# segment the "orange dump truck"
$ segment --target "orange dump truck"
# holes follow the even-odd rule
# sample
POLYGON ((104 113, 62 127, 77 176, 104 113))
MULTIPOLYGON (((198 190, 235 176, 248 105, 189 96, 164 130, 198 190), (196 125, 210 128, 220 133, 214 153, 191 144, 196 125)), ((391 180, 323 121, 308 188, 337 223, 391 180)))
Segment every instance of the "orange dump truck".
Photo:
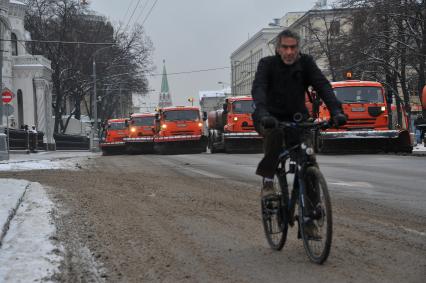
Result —
POLYGON ((155 124, 154 147, 155 151, 161 154, 172 153, 198 153, 205 152, 206 148, 207 139, 203 132, 204 132, 204 124, 200 114, 200 109, 197 107, 175 106, 177 107, 167 107, 159 109, 156 115, 155 124))
POLYGON ((152 152, 154 147, 154 133, 155 117, 155 113, 136 113, 132 114, 128 122, 128 136, 124 139, 127 149, 128 153, 145 153, 152 152))
POLYGON ((208 138, 208 147, 211 153, 215 153, 221 151, 227 152, 238 151, 262 151, 262 138, 254 129, 252 114, 254 110, 253 105, 253 101, 251 96, 236 96, 234 97, 228 97, 223 105, 223 109, 209 112, 208 117, 208 129, 209 133, 208 138))
POLYGON ((420 131, 420 138, 421 138, 424 145, 426 146, 426 100, 426 86, 424 86, 421 97, 422 113, 422 114, 418 116, 416 120, 414 122, 415 127, 420 131))
MULTIPOLYGON (((407 116, 402 106, 400 110, 403 116, 403 121, 402 125, 398 125, 394 122, 390 121, 390 113, 395 118, 397 113, 392 113, 392 109, 387 109, 392 101, 387 102, 384 88, 380 82, 366 81, 349 80, 331 83, 337 98, 341 101, 344 112, 348 119, 346 125, 338 128, 332 128, 321 132, 317 137, 317 151, 328 153, 339 152, 347 153, 356 152, 411 152, 413 148, 409 130, 409 125, 407 116)), ((329 119, 330 115, 327 107, 323 104, 319 104, 316 115, 320 119, 329 119)))
POLYGON ((126 148, 125 143, 123 139, 127 136, 127 126, 126 119, 122 118, 120 119, 112 119, 108 120, 105 126, 104 133, 104 137, 100 145, 103 155, 113 154, 126 153, 126 148))

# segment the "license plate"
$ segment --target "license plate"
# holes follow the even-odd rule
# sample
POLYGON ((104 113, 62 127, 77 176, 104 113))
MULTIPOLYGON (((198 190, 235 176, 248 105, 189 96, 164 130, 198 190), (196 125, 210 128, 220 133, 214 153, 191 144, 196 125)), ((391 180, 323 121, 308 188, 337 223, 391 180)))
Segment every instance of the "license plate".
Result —
POLYGON ((364 112, 365 110, 365 108, 363 107, 355 107, 350 109, 352 110, 350 111, 355 112, 364 112))
POLYGON ((186 127, 188 125, 184 124, 177 124, 177 127, 186 127))

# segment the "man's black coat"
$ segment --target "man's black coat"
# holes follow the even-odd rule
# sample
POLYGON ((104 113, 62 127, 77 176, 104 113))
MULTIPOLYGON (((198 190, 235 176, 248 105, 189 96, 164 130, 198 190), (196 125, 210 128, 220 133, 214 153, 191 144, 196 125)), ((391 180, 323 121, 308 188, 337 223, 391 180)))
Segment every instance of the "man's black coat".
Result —
POLYGON ((322 73, 311 56, 301 53, 299 58, 293 65, 285 65, 279 55, 271 56, 262 58, 259 62, 252 88, 252 95, 256 109, 253 118, 257 123, 262 116, 271 115, 280 120, 292 120, 294 114, 298 112, 308 116, 308 111, 305 105, 305 92, 311 85, 330 110, 332 115, 341 112, 341 104, 335 96, 329 82, 322 73))

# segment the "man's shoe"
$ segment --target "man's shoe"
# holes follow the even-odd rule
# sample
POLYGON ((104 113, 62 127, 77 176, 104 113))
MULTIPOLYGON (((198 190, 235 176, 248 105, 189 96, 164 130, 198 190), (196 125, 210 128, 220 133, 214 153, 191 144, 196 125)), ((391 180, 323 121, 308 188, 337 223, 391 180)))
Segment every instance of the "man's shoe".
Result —
POLYGON ((318 227, 315 224, 312 219, 309 218, 309 219, 305 221, 304 228, 304 232, 308 239, 315 240, 321 240, 322 236, 321 238, 318 227))
POLYGON ((263 181, 263 185, 261 193, 261 196, 262 198, 274 195, 275 193, 275 189, 273 181, 263 181))

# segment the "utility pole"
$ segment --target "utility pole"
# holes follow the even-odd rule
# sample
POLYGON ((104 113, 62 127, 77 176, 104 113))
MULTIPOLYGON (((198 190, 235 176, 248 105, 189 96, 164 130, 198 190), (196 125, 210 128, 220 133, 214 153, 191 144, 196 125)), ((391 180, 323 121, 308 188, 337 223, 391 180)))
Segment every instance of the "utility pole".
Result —
POLYGON ((92 146, 91 151, 94 152, 99 152, 99 144, 98 129, 97 100, 96 79, 96 64, 95 57, 97 56, 93 56, 93 97, 92 101, 93 105, 93 113, 94 121, 92 133, 93 138, 92 141, 92 146))
MULTIPOLYGON (((2 40, 0 42, 0 89, 3 89, 3 82, 2 78, 3 74, 2 72, 3 64, 3 51, 2 46, 4 41, 2 40)), ((4 105, 2 101, 0 99, 0 126, 3 125, 3 111, 4 105)), ((2 39, 3 32, 2 28, 0 26, 0 39, 2 39)))

